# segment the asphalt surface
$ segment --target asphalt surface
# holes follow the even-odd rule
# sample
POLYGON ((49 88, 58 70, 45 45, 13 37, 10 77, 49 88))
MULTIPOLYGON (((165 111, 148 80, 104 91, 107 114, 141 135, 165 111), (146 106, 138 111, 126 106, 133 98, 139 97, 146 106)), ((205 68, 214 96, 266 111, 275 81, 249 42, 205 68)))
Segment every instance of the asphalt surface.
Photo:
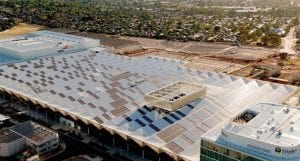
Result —
POLYGON ((294 36, 295 31, 295 27, 293 27, 289 30, 291 31, 285 36, 287 37, 282 38, 282 46, 283 48, 279 51, 281 52, 285 52, 291 54, 296 54, 295 48, 294 47, 297 40, 294 36))

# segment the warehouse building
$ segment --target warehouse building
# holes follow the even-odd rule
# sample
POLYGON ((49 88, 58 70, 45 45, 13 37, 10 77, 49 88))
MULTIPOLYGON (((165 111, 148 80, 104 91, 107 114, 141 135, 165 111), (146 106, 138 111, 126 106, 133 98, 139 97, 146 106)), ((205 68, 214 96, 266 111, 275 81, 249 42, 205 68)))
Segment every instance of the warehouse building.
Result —
POLYGON ((58 54, 75 52, 84 50, 92 47, 96 47, 100 44, 99 40, 86 38, 70 35, 47 31, 38 31, 30 34, 6 39, 0 39, 0 54, 18 59, 25 60, 35 58, 42 56, 53 55, 58 54))
POLYGON ((201 137, 232 117, 244 111, 248 107, 262 102, 275 103, 281 103, 296 91, 297 87, 266 82, 211 72, 190 69, 182 67, 180 62, 176 60, 146 56, 135 58, 111 54, 102 48, 98 47, 74 53, 39 58, 39 59, 0 66, 0 87, 1 95, 5 95, 5 98, 19 101, 28 104, 29 111, 40 111, 38 118, 47 118, 52 117, 63 123, 86 131, 91 134, 100 135, 103 140, 122 147, 128 150, 137 152, 154 160, 185 160, 200 161, 200 151, 201 137), (38 110, 30 110, 32 107, 38 110))
POLYGON ((57 148, 58 148, 59 142, 59 136, 57 132, 56 132, 31 121, 26 121, 28 122, 21 123, 7 129, 0 131, 0 156, 3 157, 9 157, 14 155, 22 151, 28 146, 35 150, 38 154, 42 155, 48 152, 57 148))
POLYGON ((263 103, 265 104, 258 104, 251 107, 214 129, 204 135, 201 142, 201 160, 213 161, 214 160, 245 160, 258 161, 262 160, 283 161, 281 160, 290 161, 296 161, 300 160, 300 123, 300 110, 297 108, 280 105, 263 103))
POLYGON ((26 141, 26 145, 32 147, 38 154, 42 154, 48 152, 57 148, 59 144, 59 137, 58 133, 52 130, 33 122, 29 121, 22 123, 14 126, 10 128, 10 130, 18 135, 22 136, 26 141))
POLYGON ((24 138, 19 135, 8 129, 0 131, 0 156, 3 157, 9 157, 14 155, 20 152, 25 149, 26 143, 25 138, 24 138))

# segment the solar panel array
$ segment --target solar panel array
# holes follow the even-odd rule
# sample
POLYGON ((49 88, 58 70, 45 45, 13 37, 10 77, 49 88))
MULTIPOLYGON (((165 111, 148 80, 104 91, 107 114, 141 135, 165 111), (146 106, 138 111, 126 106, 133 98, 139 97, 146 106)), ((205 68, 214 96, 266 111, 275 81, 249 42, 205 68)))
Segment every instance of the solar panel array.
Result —
POLYGON ((20 135, 25 137, 38 143, 45 142, 52 139, 56 137, 56 133, 47 129, 46 128, 32 122, 28 121, 20 124, 18 124, 10 128, 10 130, 20 135))
POLYGON ((5 144, 13 142, 17 140, 22 139, 22 136, 19 135, 9 130, 10 129, 6 129, 1 131, 0 132, 0 145, 1 143, 5 143, 5 144))
POLYGON ((134 140, 143 142, 154 149, 158 148, 168 153, 173 153, 183 158, 194 160, 199 160, 199 144, 201 136, 208 131, 240 111, 244 110, 249 106, 261 102, 278 103, 295 91, 295 87, 230 76, 216 73, 196 70, 181 67, 179 61, 147 56, 136 58, 115 55, 105 52, 101 47, 87 51, 51 57, 46 57, 35 60, 8 65, 0 67, 0 87, 19 94, 25 98, 35 100, 56 110, 68 114, 72 117, 82 119, 89 122, 115 131, 120 134, 129 136, 134 140), (206 97, 198 99, 176 111, 165 114, 161 114, 145 106, 144 95, 152 91, 177 81, 184 81, 201 84, 207 87, 206 97))

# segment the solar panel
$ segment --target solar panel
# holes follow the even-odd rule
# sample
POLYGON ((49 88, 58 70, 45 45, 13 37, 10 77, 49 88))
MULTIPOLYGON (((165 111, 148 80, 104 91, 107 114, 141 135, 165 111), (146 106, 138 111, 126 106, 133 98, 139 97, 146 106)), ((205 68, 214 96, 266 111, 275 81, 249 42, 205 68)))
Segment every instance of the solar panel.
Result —
POLYGON ((131 59, 114 55, 103 51, 99 49, 99 53, 94 53, 86 51, 70 54, 61 55, 23 62, 7 66, 0 66, 0 85, 8 90, 22 94, 26 97, 54 105, 53 107, 76 116, 80 119, 86 119, 83 121, 93 121, 104 127, 130 136, 134 139, 136 136, 146 144, 163 149, 166 147, 174 153, 189 158, 186 152, 198 143, 202 135, 218 125, 228 118, 233 116, 237 111, 245 108, 251 103, 256 103, 265 101, 274 102, 278 102, 293 92, 296 88, 270 84, 262 82, 218 74, 211 72, 188 70, 183 67, 179 67, 180 63, 176 61, 172 62, 169 59, 164 61, 159 58, 152 58, 142 57, 131 59), (145 94, 177 81, 188 81, 200 83, 207 87, 207 94, 204 98, 196 100, 172 112, 161 114, 153 108, 146 106, 144 98, 145 94), (48 91, 41 93, 35 93, 29 87, 37 83, 48 91), (118 77, 114 77, 119 73, 118 77))

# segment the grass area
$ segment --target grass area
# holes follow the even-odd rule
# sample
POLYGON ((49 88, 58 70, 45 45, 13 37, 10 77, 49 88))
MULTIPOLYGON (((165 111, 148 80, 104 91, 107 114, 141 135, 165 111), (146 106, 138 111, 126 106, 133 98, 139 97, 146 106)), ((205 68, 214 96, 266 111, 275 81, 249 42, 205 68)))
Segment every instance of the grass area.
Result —
POLYGON ((281 74, 279 78, 291 80, 297 79, 297 80, 299 79, 300 63, 300 59, 292 59, 284 61, 284 66, 281 72, 281 74))
POLYGON ((252 74, 250 73, 253 71, 253 67, 251 66, 247 66, 239 70, 232 72, 231 75, 239 76, 246 77, 247 77, 252 74))
POLYGON ((281 79, 289 79, 291 74, 289 73, 280 73, 282 74, 278 77, 281 79))
POLYGON ((26 23, 21 23, 16 26, 10 29, 6 30, 2 32, 0 32, 0 38, 7 38, 16 36, 25 34, 36 31, 40 30, 46 27, 44 27, 44 26, 28 24, 26 23))
POLYGON ((295 48, 297 51, 300 51, 300 44, 298 45, 296 45, 295 48))

